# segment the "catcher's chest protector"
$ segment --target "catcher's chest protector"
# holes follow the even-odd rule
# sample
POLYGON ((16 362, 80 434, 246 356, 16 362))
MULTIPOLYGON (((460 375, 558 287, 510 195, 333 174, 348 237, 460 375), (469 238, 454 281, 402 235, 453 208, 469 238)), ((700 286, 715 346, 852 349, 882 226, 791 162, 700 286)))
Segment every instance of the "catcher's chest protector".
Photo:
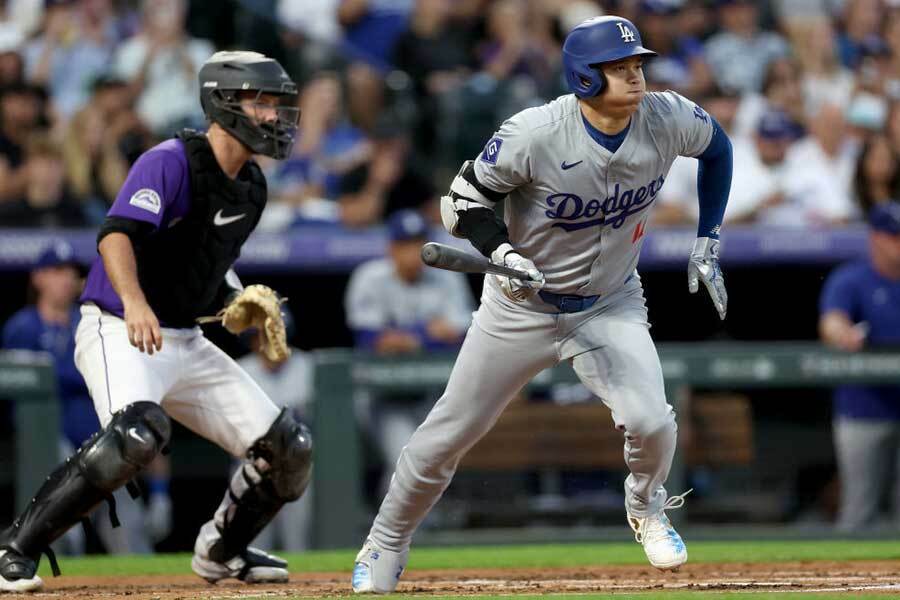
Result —
POLYGON ((228 270, 239 256, 241 247, 257 225, 266 203, 267 191, 265 179, 258 165, 251 161, 243 167, 237 180, 229 179, 220 168, 205 136, 187 129, 177 135, 184 143, 191 179, 182 183, 190 186, 191 207, 183 219, 151 236, 137 250, 138 270, 141 284, 150 305, 161 320, 171 327, 191 327, 197 317, 208 313, 228 270))

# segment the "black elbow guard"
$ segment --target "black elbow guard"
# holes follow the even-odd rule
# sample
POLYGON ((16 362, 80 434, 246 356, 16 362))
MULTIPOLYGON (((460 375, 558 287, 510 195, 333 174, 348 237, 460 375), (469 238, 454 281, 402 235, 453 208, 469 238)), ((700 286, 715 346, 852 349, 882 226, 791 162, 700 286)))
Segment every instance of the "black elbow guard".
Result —
POLYGON ((495 211, 487 208, 470 208, 470 209, 458 212, 458 228, 461 235, 469 240, 476 249, 484 256, 490 257, 493 251, 502 244, 510 242, 506 225, 498 216, 495 211))
POLYGON ((103 238, 110 233, 118 232, 127 235, 135 246, 153 232, 155 228, 152 224, 145 222, 126 218, 111 216, 107 216, 100 228, 96 240, 98 247, 103 238))

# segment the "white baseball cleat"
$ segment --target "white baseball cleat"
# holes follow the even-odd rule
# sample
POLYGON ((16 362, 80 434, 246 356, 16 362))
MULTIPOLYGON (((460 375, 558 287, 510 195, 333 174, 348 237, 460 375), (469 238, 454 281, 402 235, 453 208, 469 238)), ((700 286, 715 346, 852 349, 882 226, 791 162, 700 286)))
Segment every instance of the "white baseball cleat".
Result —
POLYGON ((662 570, 676 570, 687 561, 688 555, 685 544, 665 513, 666 510, 680 508, 685 502, 684 498, 692 489, 680 495, 670 497, 657 514, 642 518, 628 515, 628 521, 635 534, 635 540, 643 546, 646 555, 652 566, 662 570))
POLYGON ((218 562, 209 557, 210 549, 221 536, 212 520, 202 526, 197 538, 191 563, 192 571, 212 584, 224 579, 234 578, 249 583, 284 583, 289 581, 287 562, 280 558, 257 549, 249 547, 225 562, 218 562))
POLYGON ((394 591, 404 570, 408 560, 409 549, 405 549, 401 552, 390 551, 379 548, 371 539, 367 539, 356 558, 352 578, 352 586, 353 592, 358 594, 367 593, 388 594, 394 591))
POLYGON ((244 552, 223 563, 216 562, 208 558, 195 554, 192 559, 191 564, 192 570, 210 583, 215 583, 223 579, 234 578, 250 584, 261 583, 286 583, 289 579, 286 561, 257 549, 248 547, 244 552))
POLYGON ((14 552, 2 549, 0 554, 0 592, 33 592, 39 590, 43 585, 42 579, 34 573, 35 565, 31 559, 20 555, 14 552))

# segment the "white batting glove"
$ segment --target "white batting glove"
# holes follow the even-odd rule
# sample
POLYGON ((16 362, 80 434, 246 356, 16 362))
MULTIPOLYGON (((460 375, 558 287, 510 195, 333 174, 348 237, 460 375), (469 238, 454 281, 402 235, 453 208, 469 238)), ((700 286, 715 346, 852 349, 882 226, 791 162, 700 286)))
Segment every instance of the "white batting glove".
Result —
POLYGON ((543 275, 531 260, 516 252, 510 244, 504 243, 495 250, 491 256, 492 263, 527 272, 532 279, 524 280, 502 276, 497 276, 503 293, 514 302, 520 303, 533 296, 543 287, 545 280, 543 275))
POLYGON ((695 240, 688 267, 688 274, 689 292, 693 294, 699 290, 699 280, 702 280, 719 314, 720 319, 724 320, 726 315, 728 298, 723 275, 719 265, 719 240, 706 237, 700 237, 695 240))

